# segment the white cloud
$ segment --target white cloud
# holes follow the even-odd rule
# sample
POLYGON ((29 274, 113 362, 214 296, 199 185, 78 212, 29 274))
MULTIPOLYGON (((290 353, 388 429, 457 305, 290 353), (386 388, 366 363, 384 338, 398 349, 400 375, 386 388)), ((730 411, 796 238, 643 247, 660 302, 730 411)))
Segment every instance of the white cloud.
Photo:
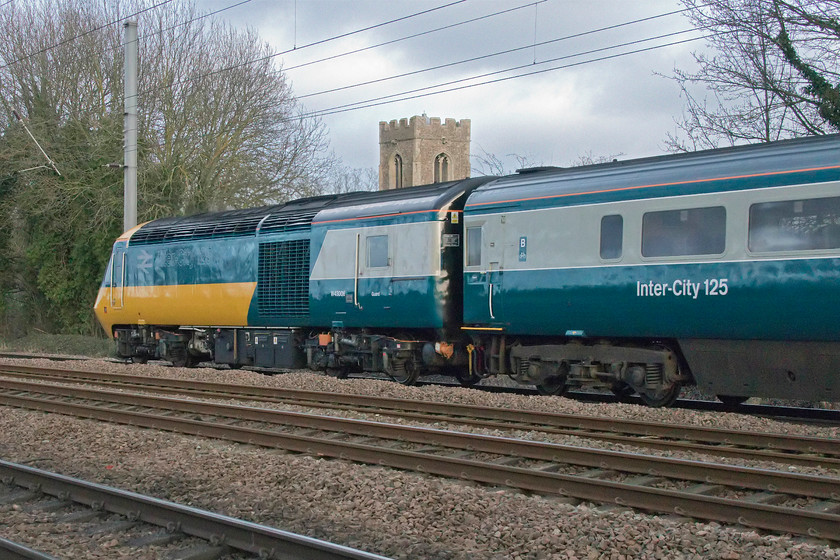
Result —
MULTIPOLYGON (((501 156, 512 152, 546 164, 567 165, 582 154, 607 155, 622 152, 631 157, 656 154, 682 105, 675 86, 653 72, 670 73, 673 67, 690 65, 689 51, 703 47, 697 42, 456 91, 325 116, 333 149, 350 167, 378 166, 378 123, 424 113, 442 118, 471 119, 474 154, 482 149, 501 156)), ((532 7, 334 60, 287 71, 298 96, 464 59, 598 28, 679 9, 677 0, 638 0, 631 3, 602 0, 548 0, 536 9, 532 7)), ((524 4, 522 0, 472 0, 450 8, 313 47, 306 44, 443 4, 426 0, 357 1, 317 0, 298 1, 296 19, 292 3, 256 0, 240 9, 222 13, 235 25, 253 25, 278 51, 297 46, 298 50, 284 56, 284 68, 524 4)), ((689 22, 677 15, 648 22, 503 56, 301 100, 310 109, 321 110, 507 67, 539 61, 687 28, 689 22)), ((617 50, 554 62, 546 67, 592 59, 617 50)), ((207 2, 207 9, 214 9, 219 2, 207 2)))

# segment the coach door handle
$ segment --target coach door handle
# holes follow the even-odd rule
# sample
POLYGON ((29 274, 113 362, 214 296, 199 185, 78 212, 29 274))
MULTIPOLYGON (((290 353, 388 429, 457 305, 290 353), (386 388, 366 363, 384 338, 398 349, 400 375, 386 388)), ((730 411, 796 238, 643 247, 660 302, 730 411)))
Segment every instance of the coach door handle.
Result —
POLYGON ((489 288, 488 301, 490 318, 495 319, 493 308, 493 291, 494 285, 492 281, 492 270, 493 264, 499 264, 497 263, 490 263, 488 270, 488 278, 489 288))
POLYGON ((354 306, 361 309, 358 300, 358 290, 359 280, 360 266, 359 262, 360 242, 360 233, 356 233, 355 254, 355 260, 354 283, 353 298, 354 306))

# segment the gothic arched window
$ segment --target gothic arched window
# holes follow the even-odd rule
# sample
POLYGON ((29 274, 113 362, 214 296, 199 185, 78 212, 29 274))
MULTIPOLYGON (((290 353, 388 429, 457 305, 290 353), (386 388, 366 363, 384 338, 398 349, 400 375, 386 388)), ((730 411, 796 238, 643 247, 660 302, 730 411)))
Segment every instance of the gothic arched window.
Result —
POLYGON ((449 156, 444 153, 442 153, 435 157, 434 168, 434 183, 443 182, 451 180, 449 168, 450 167, 449 156))
POLYGON ((391 171, 391 177, 390 184, 391 188, 402 188, 404 184, 403 181, 403 162, 401 157, 398 153, 394 158, 391 171))

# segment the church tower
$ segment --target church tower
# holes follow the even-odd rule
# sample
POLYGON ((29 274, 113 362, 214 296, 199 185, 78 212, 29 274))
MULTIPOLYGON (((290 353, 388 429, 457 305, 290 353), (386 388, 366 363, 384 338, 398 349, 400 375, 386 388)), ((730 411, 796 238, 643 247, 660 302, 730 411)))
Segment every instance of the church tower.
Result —
POLYGON ((388 123, 381 121, 379 125, 380 158, 379 175, 379 189, 384 190, 433 183, 464 179, 470 177, 470 119, 457 120, 448 117, 442 125, 440 117, 429 118, 425 115, 393 120, 388 123))

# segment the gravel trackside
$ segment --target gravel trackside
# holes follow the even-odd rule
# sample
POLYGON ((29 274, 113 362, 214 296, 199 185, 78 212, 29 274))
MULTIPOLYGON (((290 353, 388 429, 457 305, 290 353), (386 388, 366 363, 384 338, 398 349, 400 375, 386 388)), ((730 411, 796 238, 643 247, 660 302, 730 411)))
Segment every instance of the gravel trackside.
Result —
MULTIPOLYGON (((590 504, 573 505, 562 500, 528 495, 511 489, 480 486, 432 476, 205 439, 0 406, 0 458, 202 508, 399 559, 609 559, 613 560, 703 558, 732 559, 779 559, 840 558, 840 548, 816 540, 760 534, 750 529, 640 513, 590 504)), ((180 369, 159 364, 128 365, 93 360, 61 363, 60 367, 120 372, 168 377, 387 396, 628 418, 838 438, 838 429, 784 423, 742 415, 654 409, 631 405, 582 403, 563 398, 494 394, 459 388, 435 387, 404 387, 391 382, 359 379, 339 380, 303 371, 270 376, 246 370, 180 369)), ((42 535, 34 525, 8 521, 11 512, 0 504, 0 536, 34 546, 59 558, 109 558, 106 548, 84 548, 57 535, 42 535)), ((56 362, 2 359, 0 363, 56 366, 56 362)), ((149 550, 134 557, 155 557, 149 550)), ((837 472, 823 472, 827 476, 840 476, 837 472)))

